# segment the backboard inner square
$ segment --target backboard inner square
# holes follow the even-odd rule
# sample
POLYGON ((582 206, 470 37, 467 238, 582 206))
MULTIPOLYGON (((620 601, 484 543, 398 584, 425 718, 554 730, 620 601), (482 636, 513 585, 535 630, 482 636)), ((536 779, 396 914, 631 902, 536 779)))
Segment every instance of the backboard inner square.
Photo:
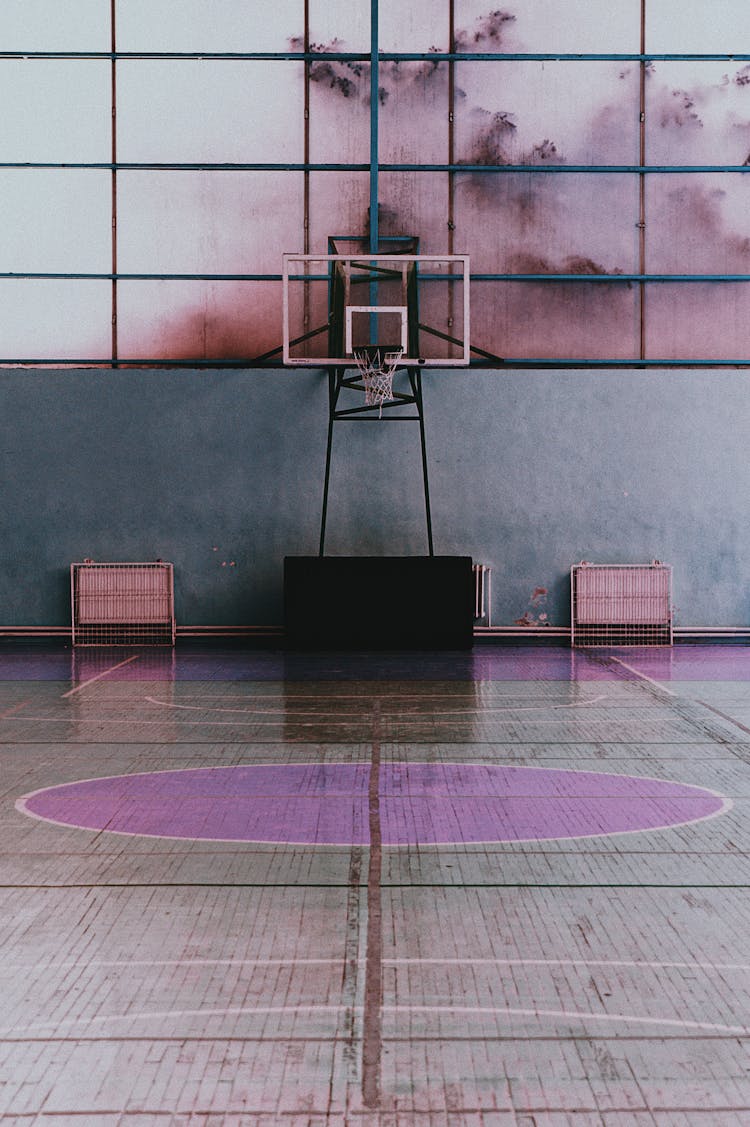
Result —
POLYGON ((405 354, 408 348, 408 333, 407 310, 406 306, 358 306, 348 305, 345 310, 345 351, 348 356, 352 355, 354 348, 366 345, 384 345, 390 347, 400 347, 405 354))

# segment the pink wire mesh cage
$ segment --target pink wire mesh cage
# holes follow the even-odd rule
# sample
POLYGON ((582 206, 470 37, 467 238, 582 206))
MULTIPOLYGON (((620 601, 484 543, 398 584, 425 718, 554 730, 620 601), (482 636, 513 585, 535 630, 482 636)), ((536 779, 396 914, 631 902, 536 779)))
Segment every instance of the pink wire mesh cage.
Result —
POLYGON ((649 645, 670 646, 673 640, 672 567, 657 561, 644 565, 600 565, 583 562, 571 567, 571 645, 576 647, 591 646, 638 646, 649 645))
POLYGON ((71 564, 72 640, 74 645, 174 645, 175 635, 173 564, 160 561, 152 563, 103 563, 85 561, 71 564))

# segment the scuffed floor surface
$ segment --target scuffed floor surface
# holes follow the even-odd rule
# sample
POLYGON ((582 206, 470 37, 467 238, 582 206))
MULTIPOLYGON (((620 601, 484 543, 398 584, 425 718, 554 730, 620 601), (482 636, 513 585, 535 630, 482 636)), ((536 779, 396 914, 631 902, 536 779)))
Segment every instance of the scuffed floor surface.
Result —
POLYGON ((45 1127, 273 1127, 748 1127, 750 1123, 750 648, 728 646, 572 652, 562 648, 478 646, 472 654, 284 654, 276 652, 43 649, 6 644, 0 656, 0 1123, 45 1127))

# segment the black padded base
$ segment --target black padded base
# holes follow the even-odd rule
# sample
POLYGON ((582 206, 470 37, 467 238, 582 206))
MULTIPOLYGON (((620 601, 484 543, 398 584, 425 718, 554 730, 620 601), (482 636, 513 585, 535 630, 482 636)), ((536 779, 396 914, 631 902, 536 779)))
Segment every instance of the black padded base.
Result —
POLYGON ((472 644, 474 600, 472 557, 444 556, 422 557, 330 557, 285 557, 284 566, 285 636, 289 648, 320 649, 469 649, 472 644))

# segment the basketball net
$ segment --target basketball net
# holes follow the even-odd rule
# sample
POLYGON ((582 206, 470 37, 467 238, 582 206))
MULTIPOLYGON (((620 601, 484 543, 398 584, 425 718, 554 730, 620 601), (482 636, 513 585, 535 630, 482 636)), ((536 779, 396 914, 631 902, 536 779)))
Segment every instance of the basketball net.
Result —
POLYGON ((403 354, 403 348, 383 350, 377 346, 364 346, 353 349, 353 356, 364 385, 366 406, 380 407, 379 417, 382 417, 382 407, 384 403, 393 399, 392 387, 395 370, 403 354))

